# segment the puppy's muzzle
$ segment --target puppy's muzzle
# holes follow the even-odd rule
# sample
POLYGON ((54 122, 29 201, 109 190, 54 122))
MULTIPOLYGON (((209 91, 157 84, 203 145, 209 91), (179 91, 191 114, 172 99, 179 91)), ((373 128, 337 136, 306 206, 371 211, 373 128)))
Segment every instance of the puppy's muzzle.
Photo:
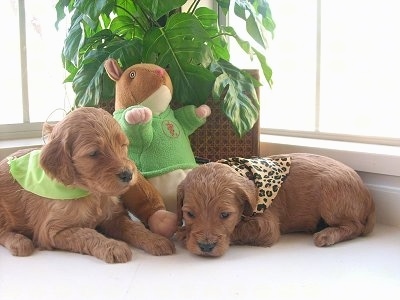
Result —
POLYGON ((123 171, 118 174, 117 175, 122 182, 127 183, 131 181, 133 176, 133 173, 131 171, 125 170, 123 171))
POLYGON ((202 243, 198 242, 198 245, 201 251, 205 253, 210 253, 215 247, 217 243, 202 243))

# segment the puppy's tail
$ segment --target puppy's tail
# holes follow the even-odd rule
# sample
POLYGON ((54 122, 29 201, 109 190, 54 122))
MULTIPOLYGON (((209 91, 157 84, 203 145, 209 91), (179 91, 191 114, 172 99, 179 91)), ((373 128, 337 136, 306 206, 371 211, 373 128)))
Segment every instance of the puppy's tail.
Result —
POLYGON ((366 235, 372 232, 375 224, 376 222, 376 216, 374 204, 372 202, 372 208, 370 213, 367 217, 366 223, 364 229, 362 233, 362 235, 366 235))

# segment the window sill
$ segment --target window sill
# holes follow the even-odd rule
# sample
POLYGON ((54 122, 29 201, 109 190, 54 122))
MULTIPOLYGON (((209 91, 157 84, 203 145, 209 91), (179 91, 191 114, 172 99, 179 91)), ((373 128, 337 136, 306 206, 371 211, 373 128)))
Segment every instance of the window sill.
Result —
POLYGON ((348 142, 344 142, 325 140, 306 138, 282 136, 266 134, 262 134, 260 139, 261 141, 261 155, 269 155, 282 153, 305 152, 319 154, 329 156, 343 162, 358 171, 363 172, 400 177, 400 147, 367 144, 348 142))
POLYGON ((43 142, 42 138, 27 138, 25 139, 1 140, 0 141, 0 159, 2 159, 6 157, 16 151, 21 149, 28 148, 35 148, 43 146, 43 142))
MULTIPOLYGON (((268 155, 283 153, 304 152, 326 155, 339 160, 347 164, 358 171, 363 172, 400 177, 400 147, 364 144, 360 143, 342 142, 307 138, 291 137, 266 134, 261 134, 260 140, 261 142, 261 155, 267 156, 268 155)), ((30 139, 0 140, 0 160, 18 149, 33 147, 39 147, 43 145, 43 140, 40 138, 28 138, 30 139)))

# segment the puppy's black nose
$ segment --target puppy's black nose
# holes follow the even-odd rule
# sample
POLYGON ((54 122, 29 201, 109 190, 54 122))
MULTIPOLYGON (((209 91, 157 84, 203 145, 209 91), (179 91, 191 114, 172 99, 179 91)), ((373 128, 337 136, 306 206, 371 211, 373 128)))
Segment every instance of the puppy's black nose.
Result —
POLYGON ((118 174, 118 177, 122 180, 120 181, 126 182, 130 182, 132 178, 132 172, 130 171, 122 171, 122 172, 118 174))
POLYGON ((200 243, 199 241, 198 245, 202 252, 206 252, 207 253, 212 251, 216 245, 216 243, 200 243))

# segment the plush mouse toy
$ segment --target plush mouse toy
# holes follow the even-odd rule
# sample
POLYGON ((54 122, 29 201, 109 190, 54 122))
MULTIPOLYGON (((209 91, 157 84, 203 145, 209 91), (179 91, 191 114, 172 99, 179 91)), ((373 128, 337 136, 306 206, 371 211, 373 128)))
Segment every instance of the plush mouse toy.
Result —
POLYGON ((172 82, 167 72, 159 66, 152 64, 138 64, 131 66, 123 71, 115 59, 108 59, 104 65, 109 77, 116 83, 115 92, 115 107, 114 118, 118 121, 130 140, 129 151, 130 157, 144 176, 161 195, 162 200, 152 191, 152 199, 146 199, 147 187, 139 191, 133 190, 123 196, 123 201, 129 203, 130 211, 143 222, 149 224, 150 230, 164 235, 168 235, 176 230, 176 215, 171 212, 176 212, 176 197, 177 187, 191 169, 197 166, 188 136, 205 123, 207 117, 211 112, 207 105, 195 106, 189 105, 173 110, 170 106, 173 90, 172 82), (143 195, 138 199, 138 194, 143 195))

